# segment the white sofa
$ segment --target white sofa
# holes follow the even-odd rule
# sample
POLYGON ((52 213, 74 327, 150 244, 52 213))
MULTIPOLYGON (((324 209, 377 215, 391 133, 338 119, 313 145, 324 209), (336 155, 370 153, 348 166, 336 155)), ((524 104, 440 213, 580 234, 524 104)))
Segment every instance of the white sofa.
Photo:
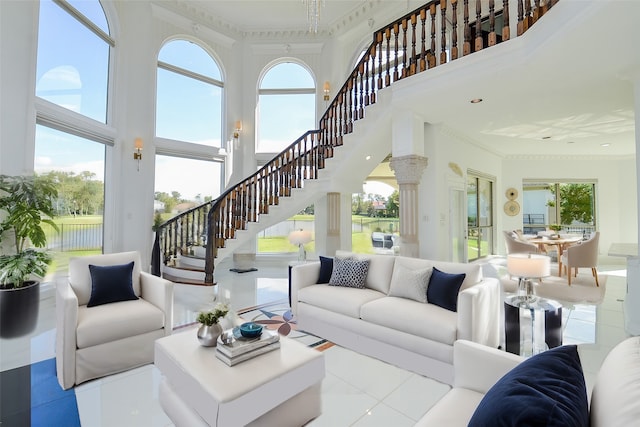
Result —
POLYGON ((320 272, 320 261, 293 266, 291 273, 291 297, 292 311, 296 316, 299 328, 350 349, 449 384, 453 383, 453 343, 460 338, 492 347, 498 347, 500 338, 500 286, 498 280, 493 278, 483 278, 480 265, 434 261, 400 256, 356 254, 337 250, 336 258, 352 257, 370 260, 364 289, 317 284, 320 272), (434 268, 447 273, 466 273, 457 300, 457 313, 433 304, 390 295, 392 276, 402 269, 416 271, 434 268))
MULTIPOLYGON (((455 381, 451 390, 426 413, 417 423, 417 427, 438 426, 456 427, 468 425, 476 409, 486 394, 498 380, 526 359, 516 355, 466 341, 460 340, 454 344, 455 381)), ((640 418, 640 359, 640 337, 630 337, 612 349, 605 359, 600 369, 592 390, 588 417, 591 427, 610 427, 638 425, 640 418)), ((504 398, 502 408, 509 411, 508 398, 504 398)), ((555 393, 559 391, 561 387, 556 387, 555 393)), ((518 415, 514 411, 513 420, 518 415)), ((543 379, 537 384, 544 384, 543 379)))

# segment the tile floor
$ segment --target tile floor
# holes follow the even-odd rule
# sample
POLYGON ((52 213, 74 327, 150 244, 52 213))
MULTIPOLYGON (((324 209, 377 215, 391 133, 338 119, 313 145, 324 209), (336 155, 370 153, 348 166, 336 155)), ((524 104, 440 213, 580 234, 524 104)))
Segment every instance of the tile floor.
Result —
MULTIPOLYGON (((311 422, 310 426, 411 426, 448 390, 448 386, 339 347, 335 346, 325 351, 327 373, 322 387, 323 413, 319 418, 311 422)), ((83 384, 75 388, 82 425, 91 427, 173 426, 158 403, 159 372, 152 364, 126 372, 83 384)), ((563 312, 564 342, 581 344, 581 352, 588 388, 592 387, 596 372, 609 350, 625 338, 622 301, 625 295, 626 273, 624 265, 599 266, 600 273, 609 275, 605 299, 600 305, 565 304, 563 312)), ((276 262, 260 262, 256 264, 257 272, 239 274, 230 272, 223 262, 217 270, 218 287, 212 288, 176 285, 174 322, 176 326, 192 323, 197 312, 216 297, 230 301, 232 308, 239 309, 285 299, 287 295, 287 262, 280 260, 276 262)), ((42 291, 41 313, 37 330, 28 337, 0 341, 0 370, 6 370, 54 357, 55 321, 55 299, 52 285, 42 291)))

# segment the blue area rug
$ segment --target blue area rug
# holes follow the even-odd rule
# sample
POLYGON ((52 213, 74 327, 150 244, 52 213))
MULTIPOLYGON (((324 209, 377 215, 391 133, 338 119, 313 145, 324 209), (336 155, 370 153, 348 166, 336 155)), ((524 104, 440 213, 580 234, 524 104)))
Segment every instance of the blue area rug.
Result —
POLYGON ((31 426, 35 427, 40 426, 51 426, 70 427, 81 426, 80 422, 77 403, 74 388, 64 391, 57 382, 55 360, 56 359, 52 358, 31 365, 31 426))

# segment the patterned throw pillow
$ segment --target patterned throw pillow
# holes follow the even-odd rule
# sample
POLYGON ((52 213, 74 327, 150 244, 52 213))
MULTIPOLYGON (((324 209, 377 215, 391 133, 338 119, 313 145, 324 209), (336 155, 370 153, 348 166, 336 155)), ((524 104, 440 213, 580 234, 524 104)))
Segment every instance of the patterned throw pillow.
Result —
POLYGON ((329 285, 334 286, 338 286, 358 288, 364 288, 369 266, 369 260, 358 260, 351 258, 347 258, 343 259, 339 258, 334 258, 334 266, 331 277, 329 281, 329 285))

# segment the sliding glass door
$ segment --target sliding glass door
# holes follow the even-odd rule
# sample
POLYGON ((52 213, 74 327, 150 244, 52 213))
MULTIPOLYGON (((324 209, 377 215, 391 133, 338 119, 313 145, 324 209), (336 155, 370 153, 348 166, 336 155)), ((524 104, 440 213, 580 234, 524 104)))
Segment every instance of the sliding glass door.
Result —
POLYGON ((467 223, 468 261, 472 261, 484 257, 493 253, 494 220, 493 205, 493 190, 494 182, 490 178, 474 174, 469 172, 467 182, 467 223))

